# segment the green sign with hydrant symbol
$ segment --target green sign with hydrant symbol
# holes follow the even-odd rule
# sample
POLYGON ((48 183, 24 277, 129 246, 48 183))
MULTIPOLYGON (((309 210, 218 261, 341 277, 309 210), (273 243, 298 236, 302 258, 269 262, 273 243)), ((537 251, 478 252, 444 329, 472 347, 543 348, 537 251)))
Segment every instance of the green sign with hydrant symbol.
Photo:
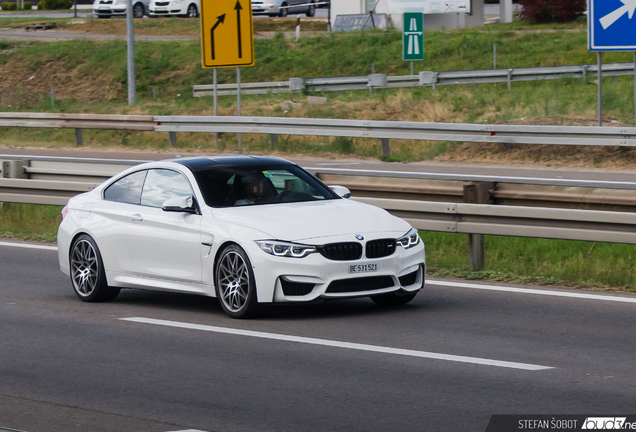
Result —
POLYGON ((403 60, 424 60, 424 43, 423 28, 424 26, 422 13, 403 13, 403 60))

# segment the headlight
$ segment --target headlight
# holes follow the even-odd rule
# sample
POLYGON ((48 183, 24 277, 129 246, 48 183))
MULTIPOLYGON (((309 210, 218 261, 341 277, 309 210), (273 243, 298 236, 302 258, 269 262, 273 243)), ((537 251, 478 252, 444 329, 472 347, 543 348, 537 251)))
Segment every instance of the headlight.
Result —
POLYGON ((125 5, 127 4, 127 0, 114 0, 113 5, 125 5))
POLYGON ((412 228, 406 235, 396 240, 398 244, 406 249, 413 247, 420 243, 420 239, 417 229, 412 228))
POLYGON ((282 257, 287 257, 302 258, 312 253, 318 252, 315 246, 305 245, 274 240, 264 240, 260 241, 255 241, 264 252, 272 255, 282 257))

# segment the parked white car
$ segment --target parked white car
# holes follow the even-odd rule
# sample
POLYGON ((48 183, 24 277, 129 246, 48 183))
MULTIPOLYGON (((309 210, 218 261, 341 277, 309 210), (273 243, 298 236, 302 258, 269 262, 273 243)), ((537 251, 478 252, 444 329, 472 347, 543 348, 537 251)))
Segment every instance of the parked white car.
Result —
POLYGON ((411 301, 425 284, 425 263, 424 246, 417 232, 405 221, 380 208, 350 200, 348 188, 328 185, 293 163, 278 158, 259 156, 227 155, 212 157, 181 158, 138 165, 123 172, 90 191, 71 198, 63 211, 57 238, 60 269, 70 277, 74 291, 81 300, 89 302, 113 300, 125 288, 160 290, 217 297, 226 314, 236 318, 247 318, 270 303, 309 302, 367 296, 380 305, 399 305, 411 301))
POLYGON ((251 2, 253 15, 268 15, 271 17, 278 16, 283 17, 294 14, 304 13, 309 17, 314 17, 316 8, 315 0, 252 0, 251 2))
POLYGON ((199 16, 200 6, 199 0, 151 0, 149 4, 149 17, 170 16, 178 16, 192 18, 196 18, 199 16))
MULTIPOLYGON (((100 18, 125 17, 127 10, 127 0, 95 0, 93 4, 93 16, 100 18)), ((150 0, 133 0, 133 18, 141 18, 148 13, 148 7, 150 0)))

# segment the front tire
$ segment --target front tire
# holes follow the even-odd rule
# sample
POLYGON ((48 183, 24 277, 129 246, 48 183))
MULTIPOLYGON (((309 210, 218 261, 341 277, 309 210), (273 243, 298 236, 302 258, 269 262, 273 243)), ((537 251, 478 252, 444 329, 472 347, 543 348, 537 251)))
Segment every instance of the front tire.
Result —
POLYGON ((133 17, 139 19, 143 18, 144 14, 144 5, 141 3, 136 3, 133 7, 133 17))
POLYGON ((249 259, 243 249, 236 245, 230 245, 221 252, 217 261, 215 272, 215 280, 216 294, 223 309, 231 318, 249 318, 255 316, 260 310, 257 300, 256 286, 252 267, 249 259))
POLYGON ((120 288, 112 288, 107 285, 103 263, 100 252, 93 238, 88 235, 83 234, 74 241, 71 248, 70 257, 70 269, 72 285, 77 296, 82 300, 86 302, 96 302, 113 300, 120 292, 120 288))
POLYGON ((198 11, 198 10, 195 4, 191 4, 188 6, 187 13, 187 17, 190 18, 196 18, 199 16, 198 11))
POLYGON ((381 306, 394 306, 403 305, 408 303, 414 299, 417 294, 417 292, 405 294, 406 295, 399 295, 395 292, 391 292, 389 293, 371 296, 372 301, 381 306))

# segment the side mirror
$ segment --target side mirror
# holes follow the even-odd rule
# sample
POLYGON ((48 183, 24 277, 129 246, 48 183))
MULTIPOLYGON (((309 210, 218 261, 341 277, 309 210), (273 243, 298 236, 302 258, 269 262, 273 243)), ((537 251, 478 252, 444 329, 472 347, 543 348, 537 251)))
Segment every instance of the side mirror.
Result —
POLYGON ((168 212, 183 212, 187 213, 196 214, 197 211, 194 205, 194 200, 192 196, 186 197, 176 197, 169 199, 164 202, 162 206, 162 210, 168 212))
POLYGON ((350 198, 351 196, 350 190, 346 187, 342 186, 334 185, 333 186, 329 186, 332 191, 336 193, 339 196, 343 198, 350 198))

